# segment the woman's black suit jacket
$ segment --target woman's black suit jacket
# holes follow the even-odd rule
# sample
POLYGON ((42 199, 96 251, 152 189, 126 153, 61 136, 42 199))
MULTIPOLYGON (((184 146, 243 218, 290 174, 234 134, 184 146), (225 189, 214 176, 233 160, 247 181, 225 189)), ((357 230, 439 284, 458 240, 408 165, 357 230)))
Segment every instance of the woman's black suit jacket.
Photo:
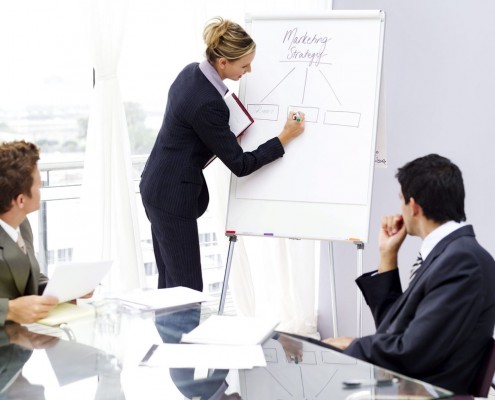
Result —
POLYGON ((229 127, 229 110, 222 96, 201 71, 198 63, 192 63, 182 70, 170 88, 163 123, 142 175, 140 186, 143 202, 179 217, 195 219, 202 215, 208 206, 209 196, 202 169, 214 154, 237 176, 246 176, 283 155, 285 150, 277 136, 269 140, 251 152, 244 152, 229 127))

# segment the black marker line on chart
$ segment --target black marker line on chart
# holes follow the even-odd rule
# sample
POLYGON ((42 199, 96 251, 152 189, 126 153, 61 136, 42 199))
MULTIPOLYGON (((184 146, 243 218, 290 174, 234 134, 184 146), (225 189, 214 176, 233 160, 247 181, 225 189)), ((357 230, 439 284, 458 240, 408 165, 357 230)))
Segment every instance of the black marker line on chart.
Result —
POLYGON ((320 69, 319 71, 329 86, 331 90, 339 104, 339 105, 343 105, 342 104, 336 94, 332 86, 326 77, 320 69))
MULTIPOLYGON (((281 60, 278 62, 285 63, 305 63, 310 64, 310 61, 303 61, 285 60, 281 60)), ((319 65, 333 65, 333 63, 327 62, 320 62, 319 65)))
POLYGON ((292 70, 287 73, 273 89, 264 97, 260 100, 260 104, 261 103, 278 87, 295 69, 295 66, 292 70))
POLYGON ((305 80, 303 88, 302 102, 300 103, 304 104, 305 92, 307 82, 308 74, 308 68, 306 68, 305 80))

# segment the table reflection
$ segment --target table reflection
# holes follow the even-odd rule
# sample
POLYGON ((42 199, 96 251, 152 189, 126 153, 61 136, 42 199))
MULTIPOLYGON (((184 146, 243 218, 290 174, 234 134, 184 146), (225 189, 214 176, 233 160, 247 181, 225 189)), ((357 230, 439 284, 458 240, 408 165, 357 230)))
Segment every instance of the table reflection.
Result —
POLYGON ((277 332, 262 345, 267 366, 243 370, 152 367, 140 363, 152 347, 160 343, 179 343, 183 334, 193 331, 212 311, 198 305, 158 313, 118 306, 118 324, 102 324, 109 319, 92 318, 74 321, 65 327, 53 328, 58 334, 49 335, 44 331, 13 324, 0 328, 0 399, 88 399, 103 400, 164 399, 171 400, 196 399, 222 400, 231 399, 256 400, 333 399, 346 400, 369 399, 435 399, 450 398, 453 394, 437 387, 396 374, 338 352, 318 341, 277 332))
MULTIPOLYGON (((226 379, 230 370, 218 369, 211 369, 204 371, 194 368, 170 368, 169 372, 172 380, 182 394, 188 399, 197 398, 213 400, 219 399, 242 399, 238 393, 226 393, 229 386, 226 379)), ((183 334, 188 333, 198 326, 201 318, 201 306, 197 305, 190 308, 170 313, 164 313, 155 317, 155 325, 164 343, 179 343, 183 334)))
POLYGON ((287 334, 278 333, 263 344, 267 367, 239 371, 242 399, 247 400, 278 399, 339 399, 346 400, 369 399, 433 399, 452 398, 452 393, 425 383, 411 379, 348 356, 325 345, 318 341, 287 334))
POLYGON ((65 388, 68 395, 71 391, 70 386, 84 380, 95 378, 91 397, 97 400, 108 399, 124 399, 120 381, 120 370, 115 368, 115 363, 112 356, 93 347, 79 343, 63 340, 57 337, 29 331, 26 327, 13 323, 7 323, 0 331, 0 399, 46 399, 46 392, 50 392, 54 388, 65 388), (25 368, 26 363, 30 364, 25 368))
POLYGON ((42 385, 33 384, 23 376, 22 369, 32 354, 34 348, 41 348, 50 346, 59 340, 51 336, 34 334, 30 332, 25 328, 16 324, 7 324, 0 332, 0 399, 19 398, 27 398, 28 393, 31 399, 44 399, 44 389, 42 385))

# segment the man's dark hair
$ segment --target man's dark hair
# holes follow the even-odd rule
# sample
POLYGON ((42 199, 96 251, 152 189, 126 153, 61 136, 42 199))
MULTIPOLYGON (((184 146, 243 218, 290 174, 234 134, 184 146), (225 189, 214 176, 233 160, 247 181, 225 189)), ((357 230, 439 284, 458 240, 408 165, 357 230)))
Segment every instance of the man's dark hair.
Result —
POLYGON ((422 207, 425 217, 438 223, 443 223, 452 220, 458 222, 465 221, 466 219, 464 208, 465 193, 462 176, 460 169, 448 159, 436 154, 431 154, 416 159, 399 168, 396 177, 400 184, 403 197, 407 205, 412 197, 422 207))
POLYGON ((21 193, 31 197, 31 188, 33 184, 33 173, 39 159, 39 148, 32 143, 21 141, 15 141, 0 143, 0 214, 5 213, 11 209, 13 200, 17 198, 21 193))

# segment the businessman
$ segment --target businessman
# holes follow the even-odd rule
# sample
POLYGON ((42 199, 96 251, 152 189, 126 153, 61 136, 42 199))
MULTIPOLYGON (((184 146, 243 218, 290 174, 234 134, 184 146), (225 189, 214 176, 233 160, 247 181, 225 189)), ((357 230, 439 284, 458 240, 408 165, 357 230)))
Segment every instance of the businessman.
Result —
POLYGON ((6 321, 11 321, 19 323, 31 323, 47 316, 48 312, 57 305, 58 301, 55 297, 41 295, 47 282, 47 277, 41 274, 33 249, 33 236, 27 215, 39 209, 41 179, 37 164, 39 157, 39 150, 34 144, 22 141, 0 143, 0 326, 4 326, 6 321))
POLYGON ((458 167, 449 160, 436 154, 431 154, 411 161, 398 170, 397 176, 401 189, 402 214, 383 217, 379 237, 379 248, 380 258, 378 271, 367 273, 355 280, 373 314, 377 333, 355 339, 342 337, 328 339, 324 341, 340 348, 347 354, 400 373, 449 389, 458 394, 468 394, 494 330, 495 316, 495 262, 488 252, 477 242, 472 225, 465 224, 464 199, 465 195, 462 174, 458 167), (422 238, 419 261, 413 266, 411 280, 406 290, 402 292, 397 263, 399 250, 407 234, 422 238))

